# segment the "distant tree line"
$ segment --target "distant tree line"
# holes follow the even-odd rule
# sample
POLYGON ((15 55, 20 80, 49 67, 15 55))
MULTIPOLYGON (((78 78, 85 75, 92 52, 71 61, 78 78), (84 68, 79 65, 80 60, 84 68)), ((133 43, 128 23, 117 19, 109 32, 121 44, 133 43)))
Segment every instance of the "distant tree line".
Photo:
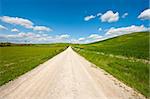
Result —
POLYGON ((0 42, 0 47, 13 46, 30 46, 34 44, 19 44, 7 42, 0 42))

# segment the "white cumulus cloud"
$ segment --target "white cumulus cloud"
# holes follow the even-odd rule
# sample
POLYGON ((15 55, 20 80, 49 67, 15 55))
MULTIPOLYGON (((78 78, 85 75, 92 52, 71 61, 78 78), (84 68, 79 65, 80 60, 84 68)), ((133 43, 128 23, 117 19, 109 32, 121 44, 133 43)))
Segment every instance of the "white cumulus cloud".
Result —
POLYGON ((32 28, 34 29, 32 30, 41 31, 51 31, 53 30, 45 26, 36 26, 32 28))
POLYGON ((2 25, 0 25, 0 30, 8 30, 8 28, 2 25))
POLYGON ((124 17, 128 16, 128 13, 124 13, 122 16, 122 18, 126 18, 124 17))
POLYGON ((55 36, 51 36, 47 34, 40 34, 32 32, 21 32, 17 34, 10 34, 12 35, 8 34, 10 35, 4 34, 0 34, 0 41, 2 42, 6 42, 7 40, 7 42, 22 43, 51 43, 56 42, 54 43, 59 42, 69 42, 70 39, 67 39, 71 36, 67 34, 64 34, 55 36))
POLYGON ((59 40, 60 39, 67 39, 71 36, 67 34, 64 34, 62 35, 57 36, 59 40))
POLYGON ((98 31, 102 31, 102 30, 101 26, 99 29, 98 27, 98 31))
POLYGON ((101 39, 103 37, 101 35, 95 34, 91 34, 91 35, 87 37, 90 39, 101 39))
POLYGON ((0 17, 0 20, 7 23, 12 24, 20 25, 25 27, 26 28, 32 28, 33 26, 33 24, 30 20, 17 17, 1 16, 3 17, 0 17))
POLYGON ((87 16, 83 19, 86 21, 88 21, 96 17, 97 16, 91 15, 89 16, 87 16))
POLYGON ((14 28, 10 30, 12 31, 10 32, 19 32, 19 30, 15 28, 14 28))
POLYGON ((113 27, 109 29, 106 33, 106 35, 117 34, 117 35, 122 34, 130 33, 134 32, 147 31, 148 31, 148 28, 144 27, 144 25, 139 26, 131 25, 132 26, 125 27, 115 28, 113 27))
POLYGON ((17 25, 22 26, 26 28, 35 30, 40 31, 52 31, 52 29, 48 27, 44 26, 34 26, 34 23, 31 21, 27 19, 16 17, 5 16, 1 16, 0 19, 1 21, 7 23, 17 25))
POLYGON ((101 16, 103 14, 101 13, 97 13, 97 16, 101 16))
POLYGON ((143 13, 142 11, 138 17, 139 19, 144 20, 150 20, 150 9, 147 9, 143 11, 143 13))
POLYGON ((35 37, 39 35, 31 32, 26 33, 22 32, 21 32, 17 35, 20 37, 35 37))
POLYGON ((78 41, 84 41, 86 39, 82 37, 83 38, 79 38, 78 41))
POLYGON ((102 15, 101 16, 100 18, 102 22, 109 22, 109 23, 118 21, 119 19, 119 13, 118 12, 114 13, 114 12, 110 10, 108 11, 102 15))

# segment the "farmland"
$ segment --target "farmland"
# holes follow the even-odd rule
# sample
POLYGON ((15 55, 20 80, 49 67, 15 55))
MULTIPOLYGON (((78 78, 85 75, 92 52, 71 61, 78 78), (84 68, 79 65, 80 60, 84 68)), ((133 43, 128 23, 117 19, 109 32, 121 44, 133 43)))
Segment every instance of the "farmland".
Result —
POLYGON ((138 33, 134 33, 121 36, 98 42, 90 44, 74 45, 74 50, 83 56, 88 60, 93 63, 97 66, 103 69, 111 74, 128 85, 142 93, 144 95, 148 97, 149 95, 149 63, 145 62, 146 61, 149 61, 149 33, 147 32, 142 32, 138 33), (145 60, 144 63, 142 60, 145 60), (142 61, 138 61, 136 60, 140 60, 142 61))
POLYGON ((34 44, 36 45, 28 46, 16 46, 4 47, 0 47, 0 85, 2 85, 6 83, 11 80, 12 80, 25 73, 34 68, 40 64, 51 58, 62 51, 66 49, 67 45, 68 44, 48 44, 40 45, 34 44))

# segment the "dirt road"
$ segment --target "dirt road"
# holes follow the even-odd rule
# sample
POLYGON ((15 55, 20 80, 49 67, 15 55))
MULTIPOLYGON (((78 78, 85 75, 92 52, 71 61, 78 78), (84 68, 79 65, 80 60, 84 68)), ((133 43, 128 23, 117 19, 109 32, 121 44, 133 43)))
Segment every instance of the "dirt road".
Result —
POLYGON ((49 60, 31 71, 27 73, 15 80, 10 82, 4 86, 0 87, 0 99, 144 99, 144 97, 140 94, 134 91, 110 75, 104 71, 96 67, 82 57, 80 56, 69 47, 68 49, 49 60))

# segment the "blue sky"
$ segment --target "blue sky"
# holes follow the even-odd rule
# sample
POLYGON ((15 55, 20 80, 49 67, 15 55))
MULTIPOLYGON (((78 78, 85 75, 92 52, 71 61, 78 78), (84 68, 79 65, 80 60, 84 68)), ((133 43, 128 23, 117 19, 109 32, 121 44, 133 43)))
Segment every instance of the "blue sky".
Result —
POLYGON ((147 30, 148 28, 150 16, 148 13, 150 11, 148 5, 149 0, 91 0, 37 0, 0 0, 0 26, 1 24, 0 35, 1 41, 20 42, 24 42, 26 38, 29 42, 35 43, 54 42, 79 42, 84 43, 89 42, 96 41, 116 35, 120 35, 125 33, 134 32, 134 30, 143 31, 147 30), (36 38, 43 39, 36 42, 31 40, 31 37, 28 38, 27 36, 35 36, 39 36, 36 38), (29 25, 33 25, 30 28, 25 25, 28 19, 29 25), (44 26, 44 29, 40 27, 34 28, 37 26, 44 26), (12 29, 17 30, 19 31, 12 31, 12 29), (23 20, 16 20, 20 18, 23 20), (20 23, 24 21, 25 23, 20 23), (20 39, 19 36, 19 32, 20 34, 20 39))

